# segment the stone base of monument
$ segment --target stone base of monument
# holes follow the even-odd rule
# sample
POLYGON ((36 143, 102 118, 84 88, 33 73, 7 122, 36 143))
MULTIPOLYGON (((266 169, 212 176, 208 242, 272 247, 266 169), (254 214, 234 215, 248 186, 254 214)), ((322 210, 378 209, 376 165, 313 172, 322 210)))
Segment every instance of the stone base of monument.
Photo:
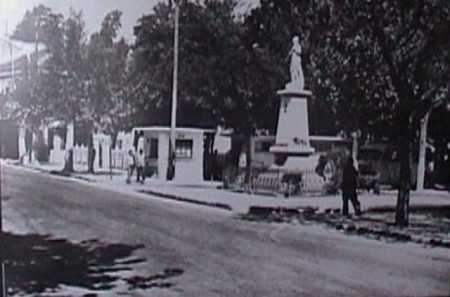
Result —
POLYGON ((271 166, 267 172, 275 173, 277 174, 272 174, 272 178, 277 180, 279 187, 279 192, 285 193, 287 196, 310 193, 323 193, 325 189, 325 180, 314 171, 318 163, 319 155, 315 154, 316 155, 302 156, 286 156, 281 155, 275 156, 278 162, 285 161, 281 163, 276 163, 271 166))
POLYGON ((293 174, 314 171, 318 163, 319 155, 297 156, 291 156, 281 155, 275 154, 275 163, 269 168, 272 170, 276 170, 280 172, 293 174))
POLYGON ((304 168, 307 157, 312 155, 315 150, 310 146, 309 133, 308 110, 308 100, 312 95, 311 91, 303 90, 299 85, 294 82, 286 84, 285 89, 278 91, 277 94, 280 98, 279 116, 278 121, 276 137, 276 143, 269 149, 275 156, 275 163, 282 169, 288 171, 300 171, 304 168))
POLYGON ((285 89, 278 91, 277 94, 280 98, 279 116, 276 137, 276 143, 270 148, 270 152, 275 155, 275 164, 271 166, 270 171, 275 171, 279 173, 281 184, 288 184, 287 187, 292 183, 298 188, 300 192, 307 192, 322 191, 324 187, 324 183, 323 178, 316 174, 315 169, 318 163, 319 156, 314 154, 315 150, 310 145, 309 135, 308 108, 308 100, 313 95, 310 91, 302 89, 299 85, 294 82, 290 82, 285 87, 285 89))

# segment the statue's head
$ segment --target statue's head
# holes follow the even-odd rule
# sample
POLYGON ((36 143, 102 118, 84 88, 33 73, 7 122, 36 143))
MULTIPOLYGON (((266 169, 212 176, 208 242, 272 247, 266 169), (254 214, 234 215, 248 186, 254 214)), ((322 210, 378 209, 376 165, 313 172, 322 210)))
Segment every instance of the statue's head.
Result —
POLYGON ((293 38, 293 42, 294 44, 298 44, 299 42, 299 37, 298 36, 294 36, 293 38))

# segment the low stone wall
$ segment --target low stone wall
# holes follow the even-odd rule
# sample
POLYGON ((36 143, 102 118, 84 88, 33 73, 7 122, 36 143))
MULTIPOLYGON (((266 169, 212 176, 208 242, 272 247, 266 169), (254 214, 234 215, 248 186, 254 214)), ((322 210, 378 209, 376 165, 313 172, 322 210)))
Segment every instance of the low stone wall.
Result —
POLYGON ((300 195, 308 193, 319 194, 326 194, 326 182, 324 178, 320 176, 313 170, 305 170, 304 172, 297 174, 292 174, 284 173, 278 170, 263 170, 263 171, 255 169, 252 173, 250 184, 245 184, 245 171, 241 171, 235 181, 235 187, 243 188, 245 191, 256 192, 265 192, 282 193, 289 196, 294 195, 300 195))

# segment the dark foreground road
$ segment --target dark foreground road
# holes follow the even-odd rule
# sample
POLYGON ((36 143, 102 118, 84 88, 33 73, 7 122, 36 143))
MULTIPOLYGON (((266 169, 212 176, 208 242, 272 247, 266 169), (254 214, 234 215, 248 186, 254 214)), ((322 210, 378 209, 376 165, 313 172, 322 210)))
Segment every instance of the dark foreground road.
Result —
MULTIPOLYGON (((100 189, 95 186, 6 166, 3 170, 3 180, 5 223, 12 233, 50 234, 53 238, 63 238, 75 243, 92 239, 100 240, 105 245, 119 243, 133 251, 132 256, 136 260, 128 263, 136 275, 155 276, 148 281, 163 280, 165 276, 171 276, 170 281, 153 286, 147 286, 147 291, 136 289, 130 296, 334 296, 447 296, 450 292, 450 258, 448 250, 425 248, 416 244, 386 243, 345 235, 316 226, 252 223, 243 221, 227 212, 223 211, 164 201, 148 196, 130 196, 100 189)), ((66 263, 80 257, 82 249, 72 247, 67 243, 58 242, 62 248, 55 248, 59 255, 50 259, 64 263, 65 270, 76 269, 66 263), (61 251, 66 244, 69 252, 65 253, 61 251)), ((108 257, 108 248, 100 249, 85 248, 85 252, 92 258, 86 265, 104 265, 106 261, 118 263, 108 257)), ((9 269, 8 279, 17 279, 21 277, 10 273, 32 274, 34 270, 27 271, 27 264, 20 269, 9 269)), ((61 278, 54 281, 71 285, 78 283, 61 278)), ((64 272, 57 266, 48 266, 61 271, 50 271, 49 276, 64 272)), ((139 278, 128 280, 128 284, 139 283, 139 278)), ((68 273, 67 277, 79 278, 81 276, 68 273)), ((22 244, 16 253, 26 248, 22 244)), ((50 240, 46 237, 32 240, 50 240)), ((19 258, 25 255, 15 255, 19 258)))

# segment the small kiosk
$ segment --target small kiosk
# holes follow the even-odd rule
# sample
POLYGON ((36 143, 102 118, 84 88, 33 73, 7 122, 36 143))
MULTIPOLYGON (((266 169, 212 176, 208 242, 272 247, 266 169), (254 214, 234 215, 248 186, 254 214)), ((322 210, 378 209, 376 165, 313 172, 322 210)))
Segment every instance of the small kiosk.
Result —
MULTIPOLYGON (((180 127, 176 129, 176 142, 175 149, 176 161, 175 181, 186 183, 198 183, 203 181, 204 171, 204 154, 205 138, 206 134, 214 134, 216 130, 211 130, 196 128, 188 128, 180 127)), ((134 145, 137 151, 143 148, 145 156, 147 171, 148 175, 156 177, 159 179, 166 179, 166 175, 168 164, 168 153, 170 138, 170 127, 152 126, 150 127, 135 127, 132 132, 134 139, 134 145)))

